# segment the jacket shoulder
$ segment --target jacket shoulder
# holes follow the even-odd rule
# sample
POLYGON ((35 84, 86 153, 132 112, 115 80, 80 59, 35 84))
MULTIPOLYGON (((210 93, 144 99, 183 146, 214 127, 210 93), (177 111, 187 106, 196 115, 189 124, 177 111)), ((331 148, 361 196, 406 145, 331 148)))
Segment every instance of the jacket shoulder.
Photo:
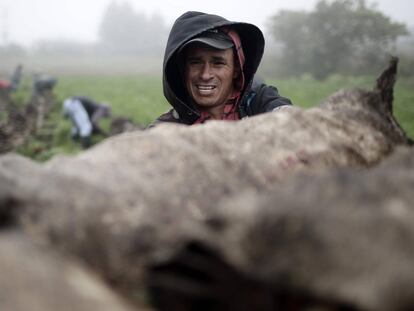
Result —
POLYGON ((180 118, 179 114, 174 110, 176 109, 171 109, 161 115, 151 123, 147 126, 147 128, 151 128, 156 126, 160 124, 165 122, 174 123, 184 123, 184 121, 180 118))
POLYGON ((246 100, 244 104, 246 112, 246 115, 254 115, 267 112, 274 110, 279 107, 287 105, 292 105, 292 102, 287 98, 280 95, 278 90, 276 86, 270 85, 263 83, 253 83, 253 84, 246 97, 246 100))

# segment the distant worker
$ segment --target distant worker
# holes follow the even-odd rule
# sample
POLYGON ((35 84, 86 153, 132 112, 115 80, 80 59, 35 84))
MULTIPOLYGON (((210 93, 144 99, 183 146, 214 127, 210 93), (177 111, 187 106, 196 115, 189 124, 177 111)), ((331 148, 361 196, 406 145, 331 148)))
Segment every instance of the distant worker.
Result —
POLYGON ((12 75, 9 80, 1 79, 0 80, 0 89, 10 92, 16 91, 20 83, 21 78, 22 74, 22 70, 23 68, 21 64, 18 64, 15 69, 12 75))
POLYGON ((32 96, 40 96, 44 95, 48 91, 52 91, 52 90, 55 86, 57 83, 57 79, 44 73, 35 73, 33 76, 33 89, 32 96))
POLYGON ((107 136, 107 133, 102 130, 99 125, 99 119, 106 118, 111 116, 111 107, 108 105, 103 103, 99 103, 87 97, 81 96, 74 96, 64 100, 63 109, 64 116, 68 118, 72 121, 73 126, 71 133, 72 138, 76 140, 79 139, 83 148, 87 148, 91 146, 91 138, 92 134, 99 134, 107 136))

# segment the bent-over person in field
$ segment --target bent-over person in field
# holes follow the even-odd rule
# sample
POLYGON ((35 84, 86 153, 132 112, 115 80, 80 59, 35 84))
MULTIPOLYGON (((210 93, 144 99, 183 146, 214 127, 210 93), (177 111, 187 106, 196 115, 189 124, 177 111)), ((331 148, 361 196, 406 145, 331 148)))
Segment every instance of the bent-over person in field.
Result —
POLYGON ((71 132, 72 139, 76 140, 79 139, 83 148, 87 148, 91 146, 91 136, 94 134, 100 134, 105 136, 109 135, 99 126, 99 121, 103 118, 107 118, 111 116, 111 107, 107 104, 103 103, 99 103, 90 98, 82 96, 73 96, 66 99, 63 104, 63 112, 64 116, 70 119, 73 125, 71 132))

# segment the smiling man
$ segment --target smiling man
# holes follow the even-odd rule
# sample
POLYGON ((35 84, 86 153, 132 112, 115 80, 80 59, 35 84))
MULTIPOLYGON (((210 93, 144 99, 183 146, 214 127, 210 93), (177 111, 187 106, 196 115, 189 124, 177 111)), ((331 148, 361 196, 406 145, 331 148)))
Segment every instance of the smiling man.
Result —
POLYGON ((238 120, 245 117, 267 112, 292 105, 290 100, 279 95, 277 88, 273 86, 269 86, 254 78, 262 58, 265 44, 263 35, 259 28, 252 24, 240 22, 229 21, 222 17, 215 15, 198 12, 187 12, 176 20, 171 30, 165 52, 163 67, 163 81, 164 95, 173 108, 158 118, 150 127, 162 122, 175 122, 189 125, 203 123, 209 120, 238 120))

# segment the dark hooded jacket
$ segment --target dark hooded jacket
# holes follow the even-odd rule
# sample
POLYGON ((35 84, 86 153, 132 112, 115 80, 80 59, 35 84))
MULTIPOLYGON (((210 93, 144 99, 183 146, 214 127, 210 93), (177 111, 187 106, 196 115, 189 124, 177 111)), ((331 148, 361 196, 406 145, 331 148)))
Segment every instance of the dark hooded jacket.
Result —
POLYGON ((177 52, 183 44, 205 31, 211 29, 225 26, 230 27, 236 31, 240 37, 243 50, 246 59, 243 68, 244 77, 246 82, 244 88, 241 93, 241 98, 237 107, 240 119, 241 118, 271 111, 278 107, 291 104, 290 100, 279 95, 276 87, 266 85, 254 77, 263 55, 265 42, 263 35, 259 28, 251 24, 240 22, 229 21, 220 16, 191 11, 185 13, 176 20, 171 30, 166 47, 163 65, 163 90, 166 98, 173 108, 169 111, 158 118, 152 125, 162 122, 173 122, 187 124, 193 124, 200 116, 200 112, 188 97, 182 75, 182 70, 177 52))

